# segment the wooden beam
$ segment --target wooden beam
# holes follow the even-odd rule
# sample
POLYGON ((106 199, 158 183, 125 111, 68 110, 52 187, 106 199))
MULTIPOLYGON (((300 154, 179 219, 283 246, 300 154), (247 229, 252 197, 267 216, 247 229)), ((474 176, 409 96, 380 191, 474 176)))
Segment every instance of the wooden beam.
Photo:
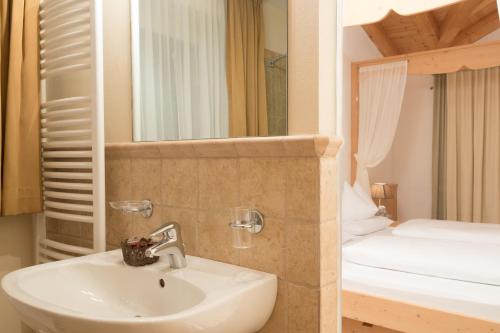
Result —
POLYGON ((456 37, 460 32, 468 23, 468 17, 473 10, 476 6, 480 5, 483 0, 467 0, 459 3, 450 8, 443 23, 441 25, 441 35, 438 44, 438 48, 443 48, 451 46, 456 37))
POLYGON ((469 332, 477 332, 500 333, 500 322, 493 322, 444 311, 384 298, 344 290, 342 293, 342 313, 344 317, 407 333, 446 333, 469 332))
POLYGON ((358 150, 359 132, 359 66, 354 63, 351 66, 351 156, 351 175, 350 179, 353 186, 356 179, 357 169, 357 162, 355 156, 358 150))
POLYGON ((404 60, 408 60, 408 75, 424 75, 456 72, 462 69, 473 69, 471 70, 500 66, 500 41, 495 41, 478 44, 473 44, 413 53, 353 63, 353 65, 366 66, 404 60))
POLYGON ((439 25, 435 17, 432 12, 426 12, 418 14, 412 16, 412 19, 415 24, 424 43, 427 49, 431 50, 436 48, 439 42, 440 34, 439 25))
POLYGON ((467 28, 462 31, 456 38, 453 45, 460 45, 471 44, 477 41, 483 37, 496 30, 500 28, 499 14, 497 10, 494 11, 474 24, 467 28))
POLYGON ((363 28, 370 38, 372 40, 379 50, 385 57, 399 54, 399 50, 397 48, 387 35, 381 25, 377 23, 365 25, 364 24, 363 28))

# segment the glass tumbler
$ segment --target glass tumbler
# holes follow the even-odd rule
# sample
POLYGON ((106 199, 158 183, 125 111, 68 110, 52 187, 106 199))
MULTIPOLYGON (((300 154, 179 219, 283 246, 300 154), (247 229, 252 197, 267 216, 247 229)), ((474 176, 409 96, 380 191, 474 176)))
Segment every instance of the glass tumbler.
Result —
POLYGON ((236 207, 230 209, 230 225, 232 230, 233 246, 235 248, 242 249, 246 249, 252 247, 252 234, 250 231, 253 227, 253 209, 248 208, 236 207))

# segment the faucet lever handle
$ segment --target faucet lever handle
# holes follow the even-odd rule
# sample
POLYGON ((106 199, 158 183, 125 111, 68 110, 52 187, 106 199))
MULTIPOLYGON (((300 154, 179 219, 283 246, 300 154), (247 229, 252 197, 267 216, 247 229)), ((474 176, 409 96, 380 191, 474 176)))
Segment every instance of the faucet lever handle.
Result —
POLYGON ((160 235, 162 236, 162 239, 172 239, 177 234, 177 230, 179 230, 179 225, 175 222, 168 222, 168 223, 153 231, 148 237, 153 238, 160 235), (174 231, 175 235, 173 236, 171 235, 172 231, 174 231))

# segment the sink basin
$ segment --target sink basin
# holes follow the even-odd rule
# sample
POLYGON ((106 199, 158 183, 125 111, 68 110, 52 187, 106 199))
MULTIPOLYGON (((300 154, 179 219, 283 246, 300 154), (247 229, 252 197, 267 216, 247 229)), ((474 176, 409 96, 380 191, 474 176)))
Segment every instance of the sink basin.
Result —
POLYGON ((203 332, 212 333, 253 333, 262 328, 270 316, 276 299, 278 278, 274 275, 201 258, 187 256, 187 268, 170 270, 168 262, 162 258, 155 264, 139 268, 126 266, 122 260, 121 251, 108 252, 35 266, 13 272, 4 277, 1 284, 9 299, 24 321, 37 332, 44 333, 180 333, 203 332))

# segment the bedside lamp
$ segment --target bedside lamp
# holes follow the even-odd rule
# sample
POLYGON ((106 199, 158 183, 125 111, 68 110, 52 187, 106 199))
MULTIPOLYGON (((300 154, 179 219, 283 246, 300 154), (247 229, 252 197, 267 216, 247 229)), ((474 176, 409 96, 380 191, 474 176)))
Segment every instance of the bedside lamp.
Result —
POLYGON ((371 192, 372 198, 376 199, 378 200, 378 204, 379 212, 376 214, 380 216, 384 216, 388 217, 387 212, 385 206, 381 205, 381 200, 384 199, 391 199, 393 196, 391 189, 391 187, 386 183, 375 183, 371 185, 371 192))

